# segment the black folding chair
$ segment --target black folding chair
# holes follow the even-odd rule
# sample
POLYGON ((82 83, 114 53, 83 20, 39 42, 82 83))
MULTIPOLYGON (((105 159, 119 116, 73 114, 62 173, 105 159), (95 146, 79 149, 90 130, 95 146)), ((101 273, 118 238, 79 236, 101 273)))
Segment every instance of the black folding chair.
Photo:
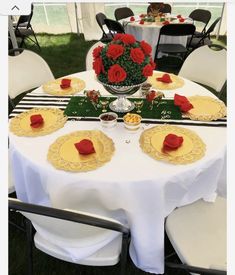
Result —
POLYGON ((113 38, 115 34, 118 33, 125 33, 124 26, 123 28, 122 24, 117 21, 110 19, 106 19, 108 18, 104 19, 104 21, 106 25, 109 30, 109 32, 112 36, 113 38))
MULTIPOLYGON (((93 215, 88 213, 70 210, 65 210, 26 203, 23 202, 16 199, 8 198, 9 206, 9 211, 20 211, 25 217, 28 253, 27 257, 28 263, 28 275, 33 275, 33 244, 37 245, 37 248, 46 253, 62 260, 89 265, 90 261, 92 266, 96 261, 100 261, 101 265, 105 266, 108 265, 115 265, 120 260, 120 275, 124 275, 125 273, 126 262, 128 250, 129 234, 130 233, 129 228, 118 221, 101 216, 93 215), (96 237, 102 236, 103 233, 95 230, 95 228, 106 229, 110 232, 115 231, 121 233, 121 238, 118 236, 105 246, 99 249, 99 253, 89 256, 85 258, 85 263, 82 263, 82 259, 74 261, 70 256, 63 256, 63 252, 61 255, 61 249, 55 253, 54 250, 57 246, 61 238, 70 242, 77 240, 74 236, 76 231, 81 240, 83 236, 87 238, 86 230, 89 230, 89 234, 94 233, 96 237), (51 239, 44 238, 45 231, 46 233, 47 231, 51 239), (43 233, 43 234, 36 233, 40 227, 43 233), (112 247, 112 250, 105 250, 106 246, 112 247), (35 237, 33 231, 33 224, 36 231, 35 237), (69 234, 70 230, 74 233, 69 234), (119 245, 121 245, 121 250, 120 252, 119 245), (83 228, 87 225, 87 229, 83 228), (68 231, 66 235, 66 227, 68 231), (105 251, 101 252, 103 248, 105 251)), ((90 246, 92 241, 90 236, 90 240, 87 245, 90 246)), ((95 238, 94 241, 98 242, 95 238)))
POLYGON ((202 36, 202 37, 193 37, 190 43, 189 47, 195 49, 201 46, 206 45, 211 45, 212 43, 210 35, 214 30, 216 26, 221 19, 221 17, 218 17, 211 25, 208 29, 202 36))
POLYGON ((24 46, 26 47, 25 39, 30 41, 40 49, 40 46, 34 31, 31 24, 31 20, 33 15, 33 5, 31 5, 31 13, 28 15, 21 15, 19 18, 17 23, 15 27, 15 33, 16 37, 21 39, 19 47, 21 48, 24 46))
POLYGON ((189 44, 195 31, 195 26, 192 24, 167 24, 169 25, 164 25, 160 30, 160 32, 156 48, 155 56, 155 60, 157 59, 158 55, 158 53, 165 53, 169 55, 169 56, 173 56, 178 58, 182 60, 182 62, 183 62, 188 52, 188 45, 184 46, 180 44, 170 44, 166 43, 164 44, 160 44, 161 37, 164 35, 165 36, 173 36, 177 37, 184 36, 188 36, 190 37, 189 44))
POLYGON ((205 32, 206 32, 206 28, 211 18, 211 12, 208 10, 200 9, 196 9, 190 13, 189 17, 195 22, 200 22, 204 24, 204 26, 201 32, 197 31, 195 32, 194 36, 197 37, 202 37, 205 32))
POLYGON ((134 16, 134 14, 132 10, 130 8, 126 7, 120 7, 122 8, 117 8, 114 13, 115 19, 118 21, 122 19, 127 18, 131 16, 134 16))
POLYGON ((108 18, 104 15, 106 14, 104 14, 100 12, 101 13, 96 14, 96 20, 98 24, 102 31, 102 36, 100 40, 101 42, 106 43, 110 42, 112 39, 112 35, 111 37, 110 33, 106 33, 103 27, 105 24, 104 19, 108 18))

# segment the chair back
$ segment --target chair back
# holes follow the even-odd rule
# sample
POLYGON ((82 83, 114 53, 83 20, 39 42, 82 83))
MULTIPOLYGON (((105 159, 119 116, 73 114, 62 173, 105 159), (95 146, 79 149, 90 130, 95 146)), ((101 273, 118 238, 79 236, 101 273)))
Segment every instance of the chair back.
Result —
POLYGON ((114 20, 110 19, 104 19, 104 21, 108 29, 112 36, 114 36, 115 33, 125 33, 124 26, 123 28, 122 24, 114 20))
POLYGON ((183 77, 196 82, 212 87, 215 91, 220 92, 227 79, 227 53, 225 49, 219 50, 213 50, 213 44, 209 47, 206 45, 198 48, 193 51, 186 59, 183 64, 179 73, 179 76, 183 77))
POLYGON ((29 15, 21 15, 18 20, 16 26, 16 30, 20 27, 24 27, 29 28, 31 25, 31 21, 33 14, 33 4, 31 4, 31 11, 29 15))
POLYGON ((122 8, 117 8, 114 13, 115 18, 117 21, 122 19, 127 18, 131 16, 134 16, 134 14, 132 10, 130 8, 126 7, 120 7, 122 8))
POLYGON ((211 12, 208 10, 200 9, 196 9, 190 13, 189 17, 195 21, 198 21, 203 23, 207 25, 211 18, 211 12))
POLYGON ((106 16, 106 15, 100 12, 101 13, 96 14, 96 20, 103 33, 103 35, 107 35, 106 34, 103 28, 103 25, 105 25, 104 19, 108 18, 106 16))
POLYGON ((172 9, 170 4, 162 4, 164 5, 160 8, 159 12, 166 13, 171 13, 171 11, 172 9))
POLYGON ((168 24, 163 26, 160 31, 160 35, 175 36, 186 36, 193 35, 195 31, 195 26, 192 24, 168 24))
POLYGON ((93 54, 92 54, 94 49, 99 46, 104 46, 105 44, 99 41, 100 42, 97 42, 93 45, 91 47, 88 51, 86 57, 86 70, 92 70, 93 68, 93 54))
POLYGON ((37 54, 33 52, 28 50, 19 49, 15 49, 8 52, 10 53, 21 52, 19 55, 13 56, 8 55, 8 61, 9 75, 8 79, 9 87, 9 95, 11 99, 15 98, 18 95, 31 89, 38 87, 44 83, 50 80, 55 79, 48 65, 44 59, 37 54))

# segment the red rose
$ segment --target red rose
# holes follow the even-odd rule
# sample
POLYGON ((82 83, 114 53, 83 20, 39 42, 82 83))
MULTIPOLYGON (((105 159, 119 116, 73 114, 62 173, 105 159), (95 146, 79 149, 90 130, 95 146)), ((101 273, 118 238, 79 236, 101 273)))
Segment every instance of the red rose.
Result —
POLYGON ((93 51, 92 56, 93 54, 93 58, 98 58, 99 57, 101 52, 103 48, 102 46, 100 46, 96 47, 93 51))
POLYGON ((148 102, 152 102, 156 97, 157 96, 157 92, 153 90, 149 91, 146 95, 146 99, 148 102))
POLYGON ((74 144, 74 145, 78 151, 80 155, 81 154, 86 155, 93 153, 95 153, 95 149, 91 140, 87 139, 84 139, 79 142, 74 144))
POLYGON ((99 75, 102 71, 104 74, 104 68, 103 64, 102 59, 103 58, 99 57, 98 58, 97 57, 93 63, 93 69, 94 69, 96 74, 99 75))
POLYGON ((122 55, 124 51, 124 47, 122 45, 114 44, 110 44, 106 53, 106 56, 113 59, 114 60, 115 60, 122 55))
POLYGON ((166 20, 167 21, 165 21, 161 24, 166 25, 170 24, 170 22, 166 20))
POLYGON ((132 16, 130 19, 130 21, 135 21, 135 17, 132 16))
POLYGON ((177 15, 177 18, 181 18, 181 15, 177 15))
POLYGON ((36 115, 31 115, 30 118, 30 123, 31 121, 30 125, 31 127, 36 128, 40 127, 44 122, 44 120, 42 116, 40 115, 42 114, 34 114, 36 115))
POLYGON ((139 48, 132 48, 130 54, 130 56, 133 62, 140 64, 143 62, 145 57, 143 51, 139 48))
POLYGON ((166 150, 174 150, 178 148, 182 145, 183 141, 183 137, 175 135, 176 134, 168 134, 165 138, 163 144, 163 149, 166 150))
POLYGON ((150 55, 152 51, 152 49, 151 45, 150 45, 144 41, 142 41, 141 40, 140 45, 143 51, 146 55, 150 55))
POLYGON ((143 68, 142 73, 144 77, 152 76, 153 72, 153 69, 151 65, 149 64, 148 64, 143 68))
POLYGON ((122 33, 118 33, 114 36, 113 40, 115 41, 119 40, 122 40, 122 36, 125 34, 122 33))
POLYGON ((139 24, 144 24, 144 20, 140 20, 139 24))
POLYGON ((180 22, 182 23, 186 20, 184 18, 180 18, 179 21, 180 22))
POLYGON ((120 65, 116 64, 114 65, 113 65, 109 68, 108 73, 108 78, 109 82, 116 83, 117 83, 121 82, 125 80, 127 75, 126 72, 120 65))
POLYGON ((152 66, 153 70, 157 67, 156 64, 152 59, 151 57, 150 59, 150 65, 152 66))
POLYGON ((122 42, 125 44, 132 44, 136 42, 136 40, 134 36, 130 34, 123 34, 121 38, 122 42))

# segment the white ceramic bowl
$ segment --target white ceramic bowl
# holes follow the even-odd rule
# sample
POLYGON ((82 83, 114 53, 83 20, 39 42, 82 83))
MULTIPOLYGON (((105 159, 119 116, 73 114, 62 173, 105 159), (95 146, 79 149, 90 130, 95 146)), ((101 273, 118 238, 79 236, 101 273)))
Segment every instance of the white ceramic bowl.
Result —
POLYGON ((118 115, 116 113, 112 112, 108 112, 106 113, 102 113, 99 117, 102 126, 107 128, 111 128, 116 126, 117 122, 118 115))
POLYGON ((136 114, 127 114, 123 117, 125 129, 126 128, 129 130, 134 131, 139 129, 141 124, 141 121, 142 117, 140 115, 136 114), (128 117, 128 115, 130 119, 130 116, 134 116, 135 117, 137 121, 133 121, 133 123, 131 120, 127 119, 128 117))

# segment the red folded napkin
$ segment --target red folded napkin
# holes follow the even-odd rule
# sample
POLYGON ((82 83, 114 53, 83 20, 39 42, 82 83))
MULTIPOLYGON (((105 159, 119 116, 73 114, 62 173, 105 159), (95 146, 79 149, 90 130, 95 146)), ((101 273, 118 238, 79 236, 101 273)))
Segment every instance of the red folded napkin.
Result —
POLYGON ((84 139, 79 142, 74 144, 79 153, 79 154, 86 155, 93 153, 95 153, 95 149, 91 140, 87 139, 84 139))
POLYGON ((183 18, 179 18, 179 22, 184 22, 186 20, 183 18))
POLYGON ((130 21, 135 21, 135 17, 132 16, 130 19, 130 21))
POLYGON ((42 125, 44 122, 44 120, 42 116, 40 115, 42 114, 34 114, 36 115, 31 115, 30 118, 30 126, 34 128, 38 128, 38 127, 42 126, 42 125))
POLYGON ((66 89, 71 87, 71 79, 65 79, 65 78, 61 80, 61 82, 60 86, 62 89, 66 89))
POLYGON ((144 24, 144 20, 140 20, 139 24, 144 24))
POLYGON ((177 15, 177 17, 179 20, 182 16, 181 15, 177 15))
POLYGON ((171 83, 172 81, 169 74, 163 74, 162 77, 155 78, 158 80, 156 81, 160 81, 166 83, 171 83))
POLYGON ((153 90, 149 91, 146 95, 146 100, 150 102, 151 102, 156 98, 157 94, 157 92, 153 90))
POLYGON ((165 138, 163 142, 163 150, 175 150, 177 149, 182 145, 183 141, 183 137, 175 135, 170 133, 171 134, 168 134, 165 138))
POLYGON ((186 112, 193 108, 193 106, 190 102, 185 96, 180 96, 182 95, 175 94, 174 97, 174 105, 179 106, 181 111, 184 112, 186 112))
POLYGON ((167 20, 162 23, 163 25, 167 25, 171 23, 167 20))
POLYGON ((146 16, 144 14, 140 14, 139 17, 142 18, 146 16))

